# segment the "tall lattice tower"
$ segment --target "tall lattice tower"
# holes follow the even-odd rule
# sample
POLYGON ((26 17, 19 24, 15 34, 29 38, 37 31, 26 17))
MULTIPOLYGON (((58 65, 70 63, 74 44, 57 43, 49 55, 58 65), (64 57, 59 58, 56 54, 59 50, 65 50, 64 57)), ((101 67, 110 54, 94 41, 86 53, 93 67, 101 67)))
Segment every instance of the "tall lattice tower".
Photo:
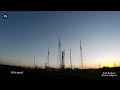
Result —
POLYGON ((80 66, 82 70, 83 68, 83 59, 82 50, 81 43, 81 39, 80 41, 80 66))
POLYGON ((60 70, 61 66, 61 46, 60 37, 59 35, 59 39, 58 48, 58 53, 57 62, 57 66, 60 70))

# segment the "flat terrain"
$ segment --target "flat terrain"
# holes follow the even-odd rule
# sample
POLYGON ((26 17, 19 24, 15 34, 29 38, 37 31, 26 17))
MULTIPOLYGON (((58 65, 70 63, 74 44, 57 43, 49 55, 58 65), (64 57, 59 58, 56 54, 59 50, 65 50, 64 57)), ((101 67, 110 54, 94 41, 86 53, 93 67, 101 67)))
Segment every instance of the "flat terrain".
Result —
POLYGON ((44 69, 38 69, 26 68, 13 66, 5 65, 0 65, 0 80, 100 80, 107 79, 105 80, 109 79, 116 80, 120 79, 120 67, 107 68, 95 69, 90 69, 78 70, 80 69, 76 70, 66 69, 62 71, 56 70, 55 69, 51 71, 47 71, 44 69), (106 73, 107 73, 107 75, 109 74, 109 76, 104 76, 101 75, 106 73), (116 76, 110 76, 111 75, 118 75, 116 76))

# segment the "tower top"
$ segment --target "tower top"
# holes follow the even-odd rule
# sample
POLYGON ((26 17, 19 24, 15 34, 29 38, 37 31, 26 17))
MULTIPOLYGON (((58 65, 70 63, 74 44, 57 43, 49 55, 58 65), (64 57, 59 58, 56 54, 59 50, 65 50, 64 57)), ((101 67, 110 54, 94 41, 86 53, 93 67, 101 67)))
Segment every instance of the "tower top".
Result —
POLYGON ((80 50, 82 50, 81 43, 81 39, 80 42, 80 50))
POLYGON ((49 47, 48 49, 48 54, 49 52, 49 47))
POLYGON ((60 34, 59 37, 59 46, 61 46, 60 39, 60 34))

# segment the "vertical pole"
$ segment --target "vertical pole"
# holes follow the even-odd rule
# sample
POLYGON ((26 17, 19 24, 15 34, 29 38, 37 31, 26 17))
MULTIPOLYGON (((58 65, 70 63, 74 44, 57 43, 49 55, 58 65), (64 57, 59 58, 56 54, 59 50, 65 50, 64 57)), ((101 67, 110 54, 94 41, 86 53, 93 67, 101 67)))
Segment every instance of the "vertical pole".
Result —
POLYGON ((69 49, 70 51, 70 58, 71 68, 72 70, 72 66, 71 55, 71 49, 69 49))
POLYGON ((114 68, 116 65, 115 64, 115 60, 114 63, 114 68))
POLYGON ((48 68, 49 66, 49 47, 48 50, 48 63, 47 61, 48 64, 48 68))
POLYGON ((19 67, 20 65, 20 57, 19 59, 19 67))
POLYGON ((101 68, 100 65, 99 63, 99 68, 101 68))
POLYGON ((81 43, 81 39, 80 42, 80 47, 81 59, 81 69, 83 69, 83 61, 82 50, 81 43))
POLYGON ((35 55, 34 57, 34 69, 35 67, 35 55))

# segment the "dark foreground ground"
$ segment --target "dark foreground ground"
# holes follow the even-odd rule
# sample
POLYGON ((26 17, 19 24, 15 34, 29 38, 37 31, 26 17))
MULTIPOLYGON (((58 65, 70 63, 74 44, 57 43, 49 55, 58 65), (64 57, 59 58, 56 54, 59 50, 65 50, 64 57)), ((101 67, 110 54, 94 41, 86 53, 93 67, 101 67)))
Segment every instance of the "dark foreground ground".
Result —
POLYGON ((57 70, 47 71, 44 69, 37 69, 25 68, 13 66, 4 65, 0 65, 0 80, 110 80, 108 79, 113 80, 120 80, 120 67, 106 68, 96 69, 92 69, 78 70, 80 69, 76 70, 66 69, 67 70, 61 71, 57 70), (104 76, 107 75, 109 76, 104 76))

